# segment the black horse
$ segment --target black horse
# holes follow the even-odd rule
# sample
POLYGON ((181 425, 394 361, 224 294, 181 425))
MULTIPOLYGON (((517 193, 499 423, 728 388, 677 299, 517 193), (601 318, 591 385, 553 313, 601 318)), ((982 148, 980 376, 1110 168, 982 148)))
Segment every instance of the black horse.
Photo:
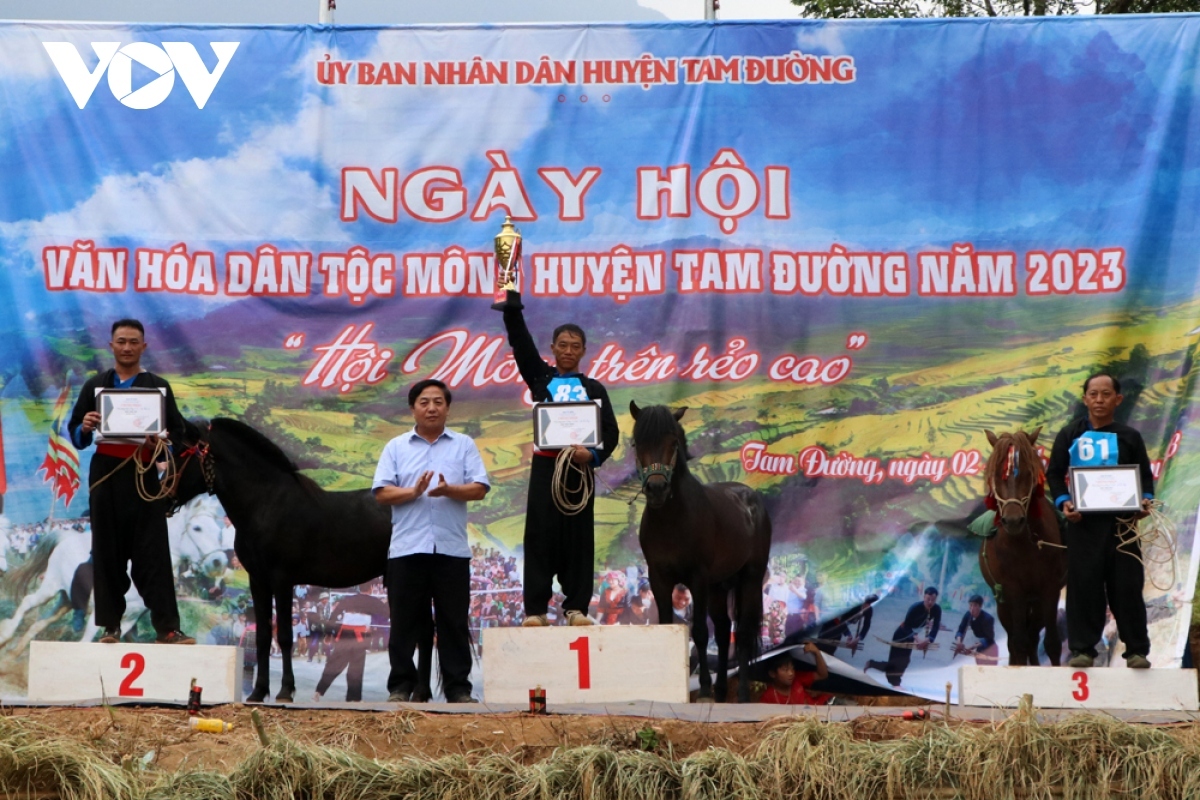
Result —
POLYGON ((728 647, 732 621, 736 621, 736 656, 739 668, 738 701, 749 701, 748 667, 760 648, 763 587, 771 544, 771 523, 760 494, 744 484, 732 482, 703 484, 689 472, 686 437, 679 422, 687 408, 672 410, 663 405, 641 409, 632 401, 629 408, 635 420, 633 435, 638 472, 647 501, 639 529, 639 541, 647 561, 651 588, 659 610, 659 624, 668 624, 672 618, 672 590, 679 583, 686 585, 693 595, 692 637, 700 659, 700 698, 711 700, 714 689, 707 665, 708 627, 704 612, 712 619, 718 644, 716 699, 724 702, 727 692, 728 647))
MULTIPOLYGON (((181 454, 176 502, 181 504, 204 492, 215 493, 236 530, 235 551, 249 575, 256 622, 257 676, 247 702, 261 702, 268 696, 273 602, 283 673, 277 701, 288 702, 294 700, 295 686, 291 657, 293 641, 291 606, 295 585, 345 587, 360 584, 384 574, 392 528, 389 510, 375 502, 371 490, 325 491, 303 474, 280 448, 252 427, 233 419, 216 418, 206 430, 192 423, 187 424, 186 450, 181 454)), ((431 646, 421 643, 421 684, 427 688, 431 646)))

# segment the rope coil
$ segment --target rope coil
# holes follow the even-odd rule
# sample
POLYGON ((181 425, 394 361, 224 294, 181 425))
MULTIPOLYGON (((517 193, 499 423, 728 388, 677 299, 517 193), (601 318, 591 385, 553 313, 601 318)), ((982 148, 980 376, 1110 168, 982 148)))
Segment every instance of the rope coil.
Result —
POLYGON ((1164 504, 1158 500, 1151 500, 1148 516, 1141 519, 1130 517, 1118 518, 1116 535, 1118 540, 1117 551, 1136 559, 1141 563, 1149 581, 1158 591, 1169 592, 1177 583, 1179 570, 1178 565, 1176 529, 1174 523, 1166 513, 1164 504), (1170 564, 1171 581, 1164 587, 1157 582, 1154 567, 1159 567, 1170 564), (1134 547, 1139 546, 1140 554, 1134 547))
POLYGON ((179 476, 170 453, 168 442, 164 439, 156 439, 151 459, 145 462, 139 457, 146 444, 139 445, 133 453, 122 461, 112 470, 95 482, 89 485, 89 493, 124 468, 128 463, 133 462, 136 471, 134 483, 140 499, 147 503, 151 503, 173 496, 179 476), (157 472, 159 462, 166 462, 166 467, 159 481, 159 486, 157 492, 151 492, 146 486, 146 474, 152 469, 157 472))
POLYGON ((565 515, 572 516, 579 514, 586 508, 594 492, 594 474, 587 466, 575 463, 573 459, 574 448, 565 448, 560 450, 556 458, 552 484, 552 498, 557 508, 565 515), (579 501, 571 501, 570 495, 580 494, 579 501), (572 474, 577 476, 574 486, 572 482, 572 474))

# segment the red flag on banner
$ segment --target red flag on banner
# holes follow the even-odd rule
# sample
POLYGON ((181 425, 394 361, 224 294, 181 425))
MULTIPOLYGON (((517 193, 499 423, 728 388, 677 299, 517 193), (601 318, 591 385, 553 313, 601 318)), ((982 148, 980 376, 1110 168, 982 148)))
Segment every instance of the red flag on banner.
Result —
POLYGON ((69 387, 64 387, 55 405, 51 430, 49 436, 46 456, 39 470, 46 470, 44 481, 51 483, 51 490, 55 498, 64 497, 64 504, 68 507, 81 483, 79 472, 80 465, 78 452, 68 437, 63 434, 69 387))

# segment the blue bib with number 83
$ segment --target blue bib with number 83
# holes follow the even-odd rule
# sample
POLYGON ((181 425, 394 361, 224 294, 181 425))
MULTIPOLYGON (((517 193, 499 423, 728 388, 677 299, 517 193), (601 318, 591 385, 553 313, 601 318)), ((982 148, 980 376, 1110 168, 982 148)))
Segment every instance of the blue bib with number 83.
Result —
POLYGON ((1070 448, 1070 466, 1075 467, 1105 467, 1118 465, 1118 441, 1115 433, 1088 431, 1075 440, 1070 448))
POLYGON ((547 388, 551 398, 551 402, 579 402, 589 400, 586 390, 577 376, 556 376, 549 383, 547 388))

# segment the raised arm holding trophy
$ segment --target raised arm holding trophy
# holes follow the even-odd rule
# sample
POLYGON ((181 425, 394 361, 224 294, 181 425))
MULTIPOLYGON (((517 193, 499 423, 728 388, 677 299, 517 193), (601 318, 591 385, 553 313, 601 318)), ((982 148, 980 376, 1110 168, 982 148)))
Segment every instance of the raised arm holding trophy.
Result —
POLYGON ((587 613, 592 596, 594 565, 594 498, 591 488, 592 472, 611 456, 619 440, 618 424, 603 384, 579 372, 579 365, 586 352, 586 333, 577 325, 568 322, 555 328, 552 337, 553 366, 544 361, 525 323, 520 288, 521 236, 508 217, 495 238, 497 277, 496 301, 492 308, 503 312, 504 322, 516 364, 535 402, 535 442, 528 493, 524 537, 524 597, 526 626, 547 626, 553 581, 556 576, 564 594, 563 611, 570 625, 592 625, 587 613))

